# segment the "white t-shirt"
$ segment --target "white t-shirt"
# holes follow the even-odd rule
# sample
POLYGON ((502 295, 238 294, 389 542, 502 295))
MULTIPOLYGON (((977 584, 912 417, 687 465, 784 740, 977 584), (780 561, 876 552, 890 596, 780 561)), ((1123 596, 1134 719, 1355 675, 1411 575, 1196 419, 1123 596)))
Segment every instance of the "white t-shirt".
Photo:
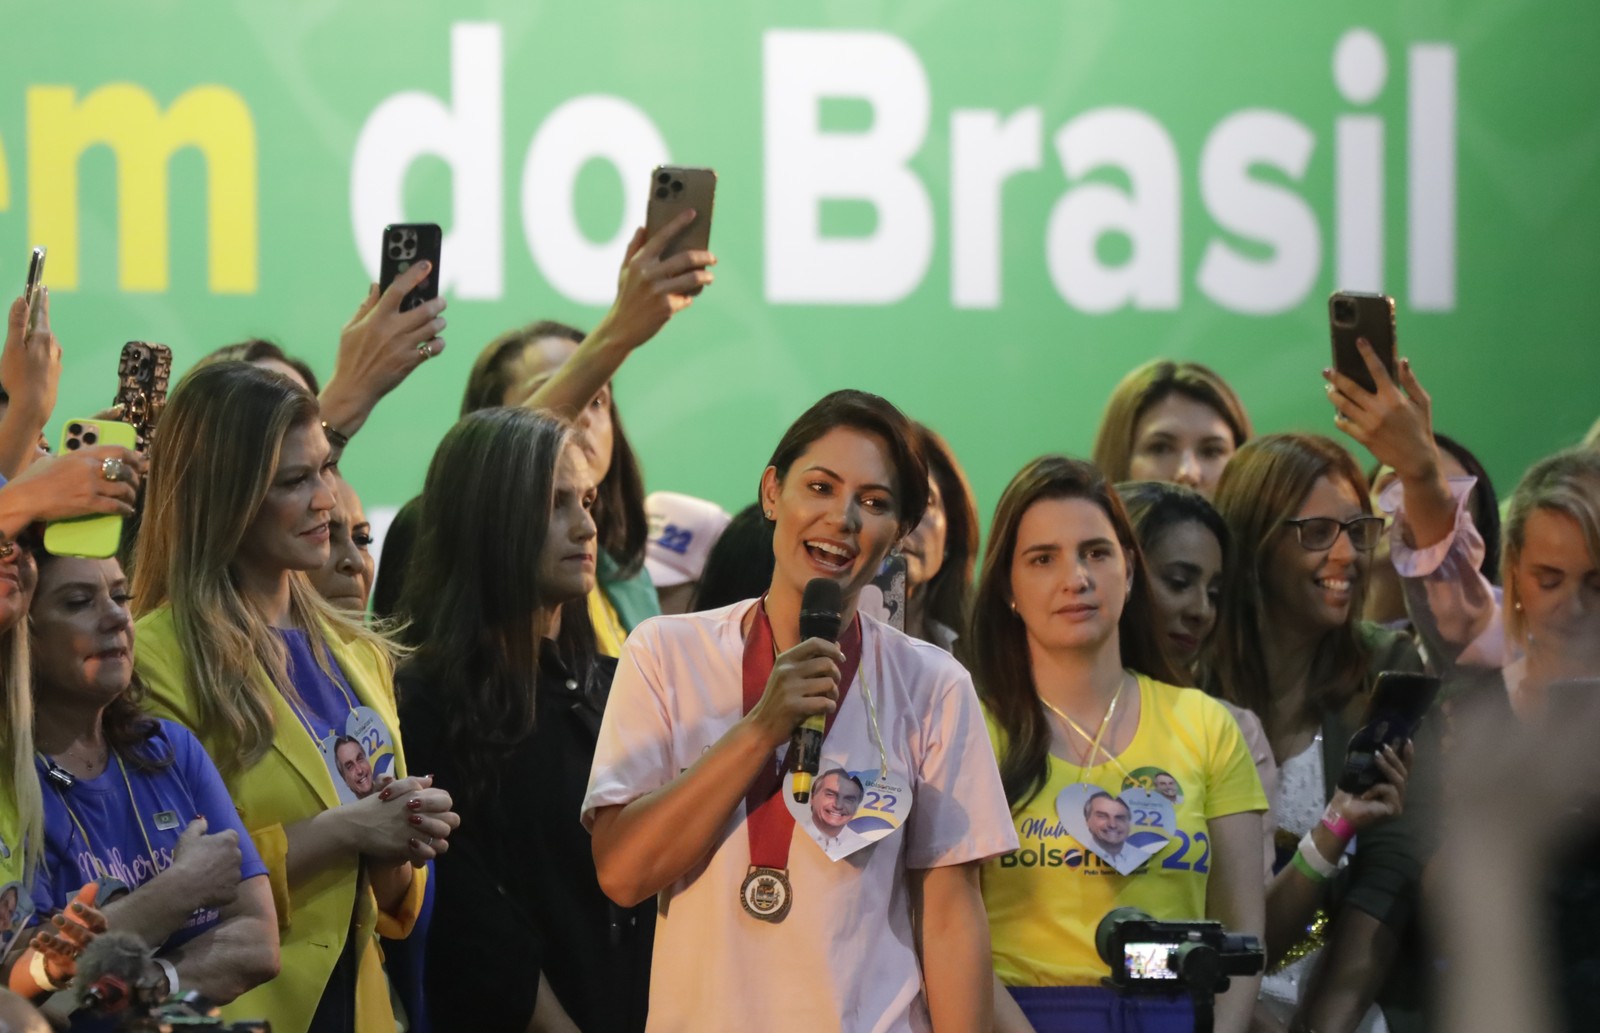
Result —
MULTIPOLYGON (((647 1030, 651 1033, 785 1033, 920 1033, 930 1028, 913 941, 906 871, 979 861, 1016 849, 1018 844, 976 695, 965 669, 939 649, 864 616, 861 665, 823 747, 823 771, 834 761, 854 773, 881 768, 868 710, 871 695, 890 771, 913 790, 911 808, 895 831, 834 861, 797 822, 787 862, 794 903, 782 923, 761 922, 745 913, 738 896, 751 863, 744 803, 734 808, 710 857, 660 895, 647 1030)), ((587 825, 598 808, 627 803, 660 787, 692 764, 742 717, 742 622, 754 601, 703 613, 654 618, 637 627, 626 642, 606 709, 582 816, 587 825)))

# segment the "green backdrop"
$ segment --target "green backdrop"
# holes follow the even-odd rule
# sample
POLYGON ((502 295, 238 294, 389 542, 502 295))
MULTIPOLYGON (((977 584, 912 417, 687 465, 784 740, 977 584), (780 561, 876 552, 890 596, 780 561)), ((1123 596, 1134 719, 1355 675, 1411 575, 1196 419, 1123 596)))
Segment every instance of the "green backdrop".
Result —
POLYGON ((478 349, 500 331, 543 316, 592 325, 620 254, 612 239, 642 219, 645 169, 659 160, 715 166, 721 176, 712 245, 721 258, 716 286, 626 367, 617 394, 650 484, 744 504, 783 425, 824 391, 844 385, 880 391, 946 434, 967 466, 986 511, 1019 464, 1046 449, 1086 453, 1106 394, 1127 368, 1156 355, 1205 360, 1236 384, 1260 429, 1331 428, 1318 374, 1328 357, 1325 298, 1336 287, 1381 288, 1398 297, 1401 345, 1436 398, 1437 422, 1480 452, 1504 490, 1532 458, 1578 439, 1600 410, 1600 350, 1594 345, 1600 233, 1600 8, 1576 2, 1192 3, 1085 0, 619 3, 97 2, 8 6, 9 50, 0 93, 0 258, 20 287, 29 243, 48 243, 55 318, 68 357, 59 415, 90 413, 110 402, 118 347, 134 337, 170 343, 181 369, 208 349, 252 334, 272 337, 328 375, 339 328, 363 297, 384 220, 444 223, 450 348, 385 401, 351 450, 345 469, 372 507, 397 505, 417 489, 478 349))

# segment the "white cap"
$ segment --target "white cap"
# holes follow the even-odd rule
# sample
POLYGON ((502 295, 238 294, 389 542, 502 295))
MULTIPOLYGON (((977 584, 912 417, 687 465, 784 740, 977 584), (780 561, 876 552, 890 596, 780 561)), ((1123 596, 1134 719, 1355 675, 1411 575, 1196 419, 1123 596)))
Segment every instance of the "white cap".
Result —
POLYGON ((656 588, 667 588, 699 580, 711 548, 730 522, 731 516, 715 503, 678 493, 661 491, 652 493, 644 500, 649 529, 645 566, 656 588))

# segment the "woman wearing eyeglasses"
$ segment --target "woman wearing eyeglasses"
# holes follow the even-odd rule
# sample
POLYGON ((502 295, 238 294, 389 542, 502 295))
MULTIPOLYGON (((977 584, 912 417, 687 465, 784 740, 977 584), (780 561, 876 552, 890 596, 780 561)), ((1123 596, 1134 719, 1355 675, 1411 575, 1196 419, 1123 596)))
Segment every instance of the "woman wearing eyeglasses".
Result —
MULTIPOLYGON (((1373 1002, 1379 999, 1410 921, 1425 855, 1411 813, 1399 818, 1411 757, 1382 753, 1378 761, 1388 780, 1359 799, 1334 788, 1348 741, 1360 724, 1375 674, 1388 670, 1422 671, 1422 661, 1409 639, 1358 619, 1383 521, 1373 514, 1364 476, 1350 455, 1329 438, 1282 433, 1256 439, 1238 451, 1223 474, 1214 500, 1237 547, 1237 559, 1225 573, 1217 634, 1203 673, 1208 688, 1260 716, 1281 772, 1272 812, 1279 846, 1280 872, 1269 887, 1267 945, 1271 956, 1258 1018, 1268 1026, 1348 1031, 1365 1027, 1373 1002), (1359 848, 1345 867, 1344 854, 1359 831, 1359 848), (1320 949, 1328 953, 1319 963, 1310 958, 1320 949), (1290 963, 1272 974, 1273 961, 1290 963)), ((1385 1015, 1394 1029, 1407 1003, 1384 996, 1385 1015)))

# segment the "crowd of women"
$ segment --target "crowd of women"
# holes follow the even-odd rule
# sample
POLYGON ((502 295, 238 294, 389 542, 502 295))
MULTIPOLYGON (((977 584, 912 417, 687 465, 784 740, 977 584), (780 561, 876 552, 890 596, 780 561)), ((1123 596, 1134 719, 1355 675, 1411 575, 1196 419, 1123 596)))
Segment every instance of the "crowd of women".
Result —
POLYGON ((337 464, 380 399, 442 349, 443 300, 402 311, 415 272, 368 296, 344 330, 330 381, 266 340, 224 347, 181 378, 145 455, 104 444, 52 457, 38 448, 62 364, 44 295, 12 306, 0 372, 8 401, 0 432, 0 607, 6 792, 0 800, 0 934, 8 983, 59 1025, 102 1029, 105 1018, 74 1010, 76 961, 98 936, 130 932, 151 948, 143 979, 154 997, 195 990, 232 1017, 266 1017, 278 1031, 1028 1031, 1192 1028, 1195 1008, 1186 992, 1127 997, 1103 986, 1096 927, 1121 905, 1167 920, 1210 919, 1262 941, 1267 973, 1236 979, 1215 1005, 1219 1030, 1444 1029, 1433 988, 1463 1024, 1525 998, 1524 1029, 1594 1003, 1594 951, 1554 954, 1549 945, 1589 942, 1600 882, 1568 849, 1591 838, 1593 694, 1577 683, 1600 676, 1600 449, 1577 447, 1534 464, 1504 506, 1470 450, 1433 430, 1430 398, 1407 362, 1391 377, 1363 344, 1376 389, 1324 372, 1336 436, 1256 432, 1235 391, 1203 365, 1159 360, 1132 371, 1113 391, 1089 460, 1044 454, 1017 471, 994 508, 980 560, 978 503, 945 439, 872 393, 836 390, 800 414, 749 478, 757 500, 696 545, 692 590, 658 594, 645 555, 660 540, 610 384, 618 367, 712 282, 710 253, 661 254, 682 221, 630 245, 612 308, 592 332, 541 321, 491 341, 472 366, 460 414, 387 536, 377 581, 368 520, 337 464), (1357 795, 1334 784, 1380 671, 1436 672, 1446 689, 1414 742, 1377 754, 1378 785, 1357 795), (52 555, 40 527, 95 513, 129 517, 120 558, 52 555), (786 748, 797 723, 820 715, 827 730, 812 803, 796 799, 786 748), (860 610, 863 596, 894 549, 905 555, 904 631, 860 610), (841 635, 801 638, 802 598, 817 577, 843 589, 841 635), (1533 959, 1484 971, 1504 935, 1533 959), (1556 1007, 1531 984, 1553 971, 1564 994, 1556 1007), (1551 872, 1561 927, 1540 925, 1551 872), (1506 920, 1486 933, 1463 900, 1506 920))

